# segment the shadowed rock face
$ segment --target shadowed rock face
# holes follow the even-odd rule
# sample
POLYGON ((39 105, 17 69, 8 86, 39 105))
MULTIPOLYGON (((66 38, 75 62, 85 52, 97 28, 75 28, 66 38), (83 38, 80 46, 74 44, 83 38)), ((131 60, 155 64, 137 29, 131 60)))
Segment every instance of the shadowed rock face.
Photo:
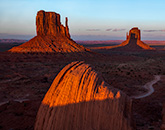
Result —
POLYGON ((37 116, 35 126, 35 130, 91 130, 89 129, 101 130, 105 129, 112 130, 132 130, 131 115, 131 108, 132 104, 130 99, 125 94, 109 85, 105 83, 101 76, 96 73, 89 65, 82 62, 72 62, 72 63, 63 68, 59 74, 55 78, 50 88, 46 94, 40 106, 37 116))
POLYGON ((152 48, 148 45, 141 41, 141 37, 140 30, 136 27, 132 28, 129 32, 129 36, 128 33, 126 37, 127 37, 126 41, 125 41, 118 46, 122 46, 124 48, 122 49, 135 50, 145 49, 148 50, 153 50, 153 48, 152 48))
POLYGON ((138 40, 141 40, 140 31, 137 27, 132 28, 129 32, 129 36, 128 34, 127 40, 128 38, 129 40, 135 38, 138 40), (132 36, 133 35, 135 36, 132 36))
POLYGON ((162 123, 161 130, 165 130, 165 103, 163 104, 162 117, 162 123))
POLYGON ((58 52, 62 53, 73 52, 81 52, 90 51, 83 47, 84 46, 79 45, 70 38, 69 30, 68 25, 68 18, 66 18, 65 25, 65 27, 61 24, 60 19, 60 15, 54 12, 46 12, 42 10, 38 12, 36 18, 36 28, 37 36, 36 36, 29 41, 17 47, 13 47, 13 48, 9 50, 10 52, 30 53, 36 52, 49 53, 54 53, 58 52))

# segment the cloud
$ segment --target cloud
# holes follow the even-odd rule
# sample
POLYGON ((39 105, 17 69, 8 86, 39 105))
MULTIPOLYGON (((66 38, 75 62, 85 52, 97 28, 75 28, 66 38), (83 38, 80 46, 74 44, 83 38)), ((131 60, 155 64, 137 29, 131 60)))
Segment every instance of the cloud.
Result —
POLYGON ((143 32, 165 32, 165 30, 143 30, 143 32))
POLYGON ((116 32, 121 31, 125 31, 127 29, 114 29, 111 31, 116 32))
POLYGON ((88 29, 85 31, 100 31, 100 29, 88 29))
POLYGON ((105 30, 107 31, 111 31, 113 29, 111 28, 107 29, 105 30))

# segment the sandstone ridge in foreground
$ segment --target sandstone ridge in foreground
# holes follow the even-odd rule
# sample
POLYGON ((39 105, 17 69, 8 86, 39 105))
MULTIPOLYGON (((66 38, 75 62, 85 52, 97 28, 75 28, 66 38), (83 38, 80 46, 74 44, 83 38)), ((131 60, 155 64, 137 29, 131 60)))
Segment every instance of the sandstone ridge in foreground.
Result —
POLYGON ((65 25, 65 26, 62 25, 60 19, 60 15, 54 12, 46 12, 42 10, 38 12, 36 18, 36 28, 37 36, 36 36, 27 42, 19 46, 13 48, 9 50, 9 52, 24 53, 33 53, 37 52, 46 53, 60 53, 77 52, 81 52, 90 51, 78 44, 70 38, 68 23, 68 18, 66 18, 65 25))
POLYGON ((131 109, 132 106, 131 99, 122 92, 105 83, 101 76, 96 72, 89 65, 82 62, 72 62, 72 63, 63 68, 56 77, 53 82, 50 88, 46 94, 40 106, 36 119, 35 130, 77 130, 88 130, 92 129, 99 130, 107 129, 112 130, 133 130, 132 126, 131 109))

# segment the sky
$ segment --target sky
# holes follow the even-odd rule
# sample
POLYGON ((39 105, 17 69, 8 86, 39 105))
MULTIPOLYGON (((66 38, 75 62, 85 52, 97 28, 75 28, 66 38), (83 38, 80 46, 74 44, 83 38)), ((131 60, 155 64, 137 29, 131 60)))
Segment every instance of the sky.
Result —
POLYGON ((35 21, 36 15, 38 10, 52 11, 61 14, 61 21, 63 24, 66 16, 70 20, 68 21, 71 37, 75 40, 124 40, 126 37, 126 33, 133 27, 137 27, 141 30, 141 34, 142 40, 165 40, 165 4, 165 0, 0 0, 0 38, 29 39, 36 35, 36 30, 35 21))

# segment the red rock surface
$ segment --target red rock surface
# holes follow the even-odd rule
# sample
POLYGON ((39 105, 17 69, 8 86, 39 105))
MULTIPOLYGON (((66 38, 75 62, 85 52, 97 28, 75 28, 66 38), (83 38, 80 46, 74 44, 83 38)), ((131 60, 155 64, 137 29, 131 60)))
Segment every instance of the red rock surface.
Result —
POLYGON ((89 49, 87 49, 73 41, 70 37, 68 25, 68 18, 66 18, 65 27, 61 24, 60 19, 60 15, 54 12, 46 12, 42 10, 38 12, 36 18, 36 28, 37 36, 36 36, 27 42, 17 47, 13 47, 13 48, 9 50, 9 52, 24 53, 40 52, 45 53, 51 53, 60 52, 64 53, 69 52, 82 52, 89 51, 89 49))
POLYGON ((66 17, 66 23, 65 27, 61 24, 60 19, 60 15, 54 12, 46 12, 42 10, 38 12, 36 18, 36 19, 37 35, 40 36, 51 35, 55 36, 62 35, 67 37, 70 38, 69 30, 68 27, 67 22, 68 24, 68 20, 66 17))
POLYGON ((82 130, 87 130, 92 129, 99 130, 103 129, 116 130, 133 130, 132 125, 131 110, 132 104, 131 99, 122 92, 116 89, 104 82, 100 75, 97 74, 89 65, 82 62, 72 62, 72 63, 63 68, 59 74, 55 78, 50 88, 46 94, 40 106, 37 116, 35 126, 35 130, 55 130, 53 129, 60 130, 75 130, 73 129, 82 130))
POLYGON ((97 50, 102 49, 110 49, 122 51, 123 50, 129 51, 144 50, 153 50, 156 48, 153 48, 146 44, 142 41, 141 42, 141 37, 140 30, 136 27, 132 28, 129 32, 129 36, 127 32, 126 36, 126 40, 121 43, 122 44, 110 46, 96 47, 90 47, 89 49, 97 50))
POLYGON ((126 41, 122 42, 119 46, 124 46, 126 50, 127 49, 131 49, 134 50, 139 49, 137 50, 141 49, 152 50, 154 49, 152 48, 148 45, 141 41, 141 37, 140 30, 136 27, 132 28, 129 32, 129 36, 128 33, 126 37, 127 37, 126 41))

